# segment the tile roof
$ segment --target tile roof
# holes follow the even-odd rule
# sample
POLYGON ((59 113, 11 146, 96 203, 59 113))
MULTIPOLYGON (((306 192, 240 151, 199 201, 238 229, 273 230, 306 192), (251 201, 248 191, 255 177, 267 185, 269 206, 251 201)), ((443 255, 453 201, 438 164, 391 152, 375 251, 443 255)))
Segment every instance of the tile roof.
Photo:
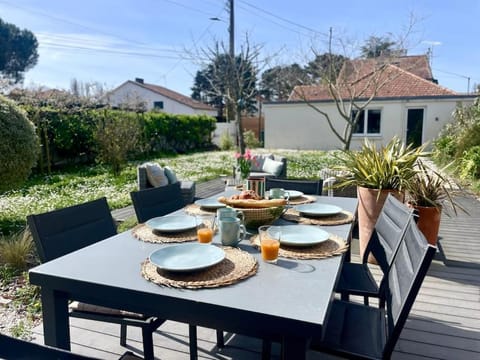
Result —
POLYGON ((152 91, 159 94, 176 101, 192 108, 200 110, 206 110, 215 111, 214 108, 207 104, 202 103, 193 99, 189 97, 164 87, 152 84, 142 83, 135 81, 129 80, 128 82, 144 88, 152 91))
MULTIPOLYGON (((432 96, 440 96, 459 95, 454 91, 443 87, 431 81, 432 75, 426 56, 413 56, 411 57, 401 57, 389 63, 383 63, 377 59, 356 60, 345 63, 338 77, 337 82, 338 97, 345 99, 356 98, 368 98, 373 95, 378 98, 405 98, 432 96)), ((306 85, 295 87, 290 96, 288 101, 313 100, 333 100, 326 85, 306 85)))

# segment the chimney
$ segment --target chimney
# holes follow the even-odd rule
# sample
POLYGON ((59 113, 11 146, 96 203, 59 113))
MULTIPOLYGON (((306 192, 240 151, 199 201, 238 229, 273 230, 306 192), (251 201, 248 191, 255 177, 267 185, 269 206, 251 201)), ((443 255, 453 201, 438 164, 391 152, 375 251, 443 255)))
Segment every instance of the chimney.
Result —
POLYGON ((142 84, 144 84, 144 79, 142 78, 135 78, 135 82, 142 84))

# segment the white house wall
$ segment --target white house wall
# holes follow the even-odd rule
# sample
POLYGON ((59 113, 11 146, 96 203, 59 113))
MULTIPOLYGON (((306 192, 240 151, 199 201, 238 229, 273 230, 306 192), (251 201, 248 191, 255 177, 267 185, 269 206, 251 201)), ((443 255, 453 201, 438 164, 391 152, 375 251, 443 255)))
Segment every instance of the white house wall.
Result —
MULTIPOLYGON (((316 150, 325 150, 340 149, 344 146, 333 133, 324 117, 304 103, 270 103, 263 106, 265 118, 265 148, 316 150)), ((445 124, 453 120, 452 114, 455 109, 458 100, 446 99, 410 100, 403 99, 401 100, 372 102, 367 109, 382 109, 381 134, 377 136, 369 136, 369 138, 385 145, 395 135, 399 136, 402 140, 406 141, 407 108, 424 108, 423 142, 430 141, 437 137, 440 131, 445 124)), ((316 103, 324 112, 328 113, 339 132, 343 133, 345 121, 339 116, 334 103, 316 103)), ((353 136, 350 149, 358 149, 363 142, 364 136, 353 136)), ((471 104, 472 100, 468 99, 463 102, 471 104)))
POLYGON ((166 113, 176 114, 195 115, 203 114, 213 116, 217 115, 215 110, 209 111, 210 110, 195 109, 172 99, 132 83, 128 82, 120 86, 112 92, 110 93, 109 97, 110 105, 117 106, 121 104, 130 103, 134 104, 140 102, 145 102, 147 110, 152 110, 154 101, 163 101, 164 107, 162 111, 166 113))

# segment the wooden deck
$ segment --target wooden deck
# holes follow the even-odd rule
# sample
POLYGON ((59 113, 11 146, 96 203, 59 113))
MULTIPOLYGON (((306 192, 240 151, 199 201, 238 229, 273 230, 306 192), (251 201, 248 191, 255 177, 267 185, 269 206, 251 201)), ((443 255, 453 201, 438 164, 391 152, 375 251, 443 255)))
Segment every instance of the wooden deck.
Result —
MULTIPOLYGON (((468 211, 468 214, 460 213, 455 217, 443 216, 440 233, 440 250, 430 268, 396 348, 392 358, 404 360, 435 359, 480 359, 480 241, 478 237, 480 230, 480 211, 479 202, 471 195, 462 195, 457 198, 468 211)), ((85 320, 71 319, 72 351, 104 359, 115 359, 127 350, 141 354, 141 336, 137 329, 129 329, 128 350, 120 346, 118 337, 119 329, 116 325, 95 323, 85 320)), ((261 343, 256 339, 230 334, 226 336, 226 348, 220 351, 215 346, 215 332, 209 329, 199 328, 199 359, 260 359, 261 343)), ((158 359, 188 359, 188 325, 168 321, 154 334, 155 352, 158 359)), ((209 196, 222 190, 224 185, 220 179, 197 188, 198 195, 209 196)), ((359 261, 357 246, 357 240, 354 239, 352 249, 352 261, 359 261)), ((35 342, 42 342, 42 328, 37 326, 34 330, 35 342)), ((329 359, 333 357, 311 352, 309 359, 329 359)), ((274 359, 278 359, 278 347, 274 347, 274 359)), ((373 271, 378 277, 381 273, 372 266, 373 271)))

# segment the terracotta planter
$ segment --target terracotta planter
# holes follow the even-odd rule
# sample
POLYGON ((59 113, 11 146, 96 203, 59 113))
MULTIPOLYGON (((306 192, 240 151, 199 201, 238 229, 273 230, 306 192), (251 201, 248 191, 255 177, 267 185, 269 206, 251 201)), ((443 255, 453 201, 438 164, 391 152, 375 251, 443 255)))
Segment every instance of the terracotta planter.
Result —
POLYGON ((425 236, 429 244, 436 246, 437 243, 441 217, 441 207, 432 207, 414 206, 415 209, 418 215, 417 225, 419 229, 425 236))
MULTIPOLYGON (((376 222, 385 202, 387 196, 390 192, 396 199, 403 202, 404 198, 404 194, 396 190, 380 190, 361 187, 357 187, 358 203, 358 215, 359 237, 359 243, 360 257, 362 258, 375 226, 376 222)), ((369 255, 368 262, 376 264, 375 258, 371 255, 369 255)))

